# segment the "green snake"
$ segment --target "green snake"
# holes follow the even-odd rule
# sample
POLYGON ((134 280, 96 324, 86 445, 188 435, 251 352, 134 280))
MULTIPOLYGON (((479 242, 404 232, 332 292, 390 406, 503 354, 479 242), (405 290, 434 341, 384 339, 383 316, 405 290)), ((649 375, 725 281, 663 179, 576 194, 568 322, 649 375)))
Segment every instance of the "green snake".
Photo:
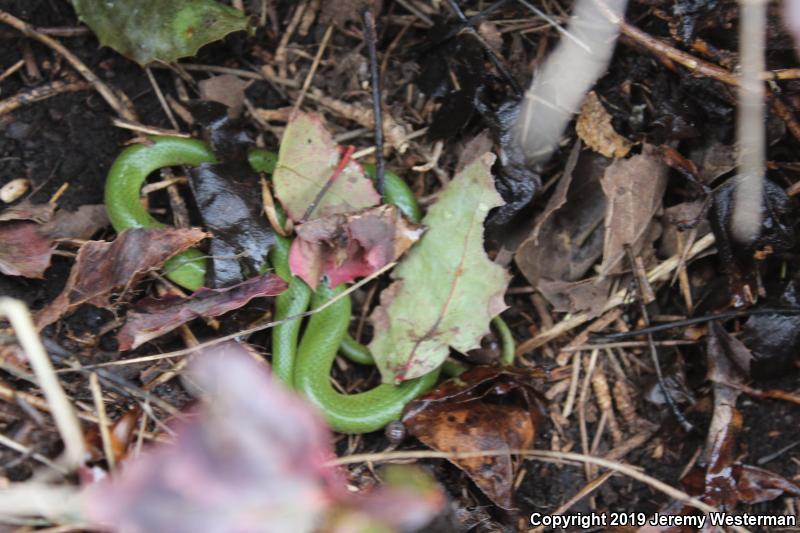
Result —
MULTIPOLYGON (((350 296, 341 296, 345 285, 332 289, 323 284, 314 292, 299 278, 292 275, 288 265, 289 239, 279 236, 270 256, 275 272, 289 283, 288 289, 276 297, 275 317, 277 321, 302 314, 311 306, 317 308, 339 296, 332 304, 311 316, 300 340, 301 318, 275 326, 272 333, 272 364, 274 374, 286 384, 302 392, 321 412, 334 430, 345 433, 362 433, 376 430, 399 418, 406 404, 432 387, 437 381, 440 369, 399 385, 381 384, 365 392, 353 394, 342 394, 334 390, 329 376, 336 354, 340 351, 353 361, 364 364, 374 363, 370 351, 347 334, 351 313, 350 296)), ((149 174, 161 168, 173 166, 198 166, 204 163, 216 163, 216 158, 207 144, 195 139, 156 136, 151 138, 152 143, 132 146, 125 149, 113 163, 106 180, 105 205, 113 227, 119 232, 131 228, 148 228, 165 226, 150 215, 140 201, 140 189, 149 174)), ((204 254, 195 248, 172 257, 163 267, 166 278, 193 292, 203 286, 206 270, 204 254)), ((411 221, 419 222, 421 214, 412 190, 396 175, 387 171, 385 175, 385 197, 388 202, 396 205, 411 221)), ((273 173, 277 159, 275 152, 253 148, 248 155, 250 166, 257 172, 273 173)), ((513 358, 513 340, 504 322, 498 316, 493 322, 502 340, 504 364, 513 358)), ((367 172, 374 175, 374 167, 365 164, 367 172)))

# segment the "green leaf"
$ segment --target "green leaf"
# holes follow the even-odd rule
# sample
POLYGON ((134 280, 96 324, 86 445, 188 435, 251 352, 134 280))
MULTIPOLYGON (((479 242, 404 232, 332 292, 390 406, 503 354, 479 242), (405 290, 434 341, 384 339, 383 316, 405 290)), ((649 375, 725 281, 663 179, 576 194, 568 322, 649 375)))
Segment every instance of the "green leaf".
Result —
MULTIPOLYGON (((289 216, 295 222, 300 221, 321 190, 332 176, 342 156, 331 135, 325 128, 319 115, 300 112, 292 115, 284 132, 280 147, 277 165, 273 177, 275 193, 289 216)), ((362 167, 354 161, 350 161, 321 199, 312 214, 311 219, 329 215, 349 213, 380 204, 380 197, 362 167)))
POLYGON ((248 19, 238 10, 212 0, 72 0, 79 17, 95 32, 102 46, 108 46, 143 66, 154 61, 172 62, 180 58, 194 56, 203 45, 220 39, 233 32, 247 29, 248 19))
POLYGON ((503 299, 510 277, 506 271, 487 257, 483 247, 483 223, 491 208, 503 205, 503 200, 495 190, 490 170, 495 157, 488 153, 471 162, 449 183, 421 223, 429 229, 392 274, 396 281, 381 294, 381 302, 372 315, 375 332, 370 347, 385 382, 399 382, 423 375, 436 368, 447 358, 450 347, 463 352, 479 347, 481 338, 488 332, 491 319, 506 308, 503 299))

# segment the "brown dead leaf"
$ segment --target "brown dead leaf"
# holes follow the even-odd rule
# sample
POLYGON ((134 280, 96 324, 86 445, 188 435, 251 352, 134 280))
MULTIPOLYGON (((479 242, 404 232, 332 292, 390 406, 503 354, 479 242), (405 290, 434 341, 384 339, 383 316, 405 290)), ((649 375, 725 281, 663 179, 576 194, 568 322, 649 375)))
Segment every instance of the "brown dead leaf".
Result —
POLYGON ((228 114, 232 117, 236 117, 240 115, 244 106, 245 90, 249 85, 249 83, 233 75, 226 74, 224 75, 213 76, 198 83, 199 94, 202 99, 221 103, 228 107, 228 114))
POLYGON ((293 241, 289 256, 289 263, 293 274, 298 276, 315 289, 323 275, 327 277, 332 287, 359 277, 368 276, 391 262, 396 260, 420 238, 424 230, 422 226, 408 221, 395 205, 383 205, 347 215, 337 214, 315 219, 296 227, 297 238, 293 241))
POLYGON ((555 312, 572 313, 587 313, 591 319, 601 314, 608 299, 612 283, 611 279, 607 278, 601 279, 597 277, 575 282, 569 282, 540 278, 537 288, 552 305, 555 312))
POLYGON ((147 272, 162 265, 167 259, 188 248, 207 237, 207 233, 195 228, 186 229, 176 228, 138 228, 124 231, 112 242, 100 241, 87 241, 79 250, 65 287, 56 299, 39 312, 36 317, 37 327, 42 328, 56 321, 62 316, 79 305, 86 303, 101 307, 108 307, 112 290, 123 288, 125 291, 147 272))
POLYGON ((576 131, 581 140, 590 148, 608 158, 621 158, 626 156, 634 144, 615 131, 611 122, 612 118, 594 91, 590 91, 586 97, 576 122, 576 131))
POLYGON ((43 234, 54 240, 66 238, 85 240, 89 239, 97 232, 110 224, 105 206, 101 204, 88 204, 79 207, 76 211, 71 211, 62 209, 57 211, 51 220, 42 224, 40 229, 43 234))
POLYGON ((601 180, 602 189, 607 199, 607 205, 605 219, 605 235, 603 251, 603 261, 600 268, 601 277, 619 271, 625 254, 625 246, 630 245, 634 255, 640 255, 645 247, 652 245, 652 224, 654 216, 661 210, 663 196, 667 181, 667 168, 662 161, 655 147, 645 144, 641 153, 625 160, 616 160, 608 166, 601 180))
MULTIPOLYGON (((446 381, 434 390, 406 406, 402 420, 409 433, 434 450, 456 453, 509 449, 527 449, 532 447, 537 429, 542 425, 544 398, 535 387, 532 374, 519 371, 500 370, 490 367, 476 367, 456 378, 446 381)), ((513 486, 516 475, 517 462, 509 454, 456 459, 450 461, 465 472, 488 497, 499 506, 508 509, 513 508, 513 486)))
POLYGON ((125 324, 118 334, 119 350, 123 351, 134 349, 144 343, 167 333, 187 322, 200 317, 215 317, 241 307, 254 298, 280 294, 287 287, 286 282, 274 274, 268 273, 247 280, 237 285, 222 289, 212 289, 202 288, 187 298, 175 297, 166 297, 162 299, 147 298, 137 302, 136 311, 128 313, 125 324))
POLYGON ((581 151, 580 145, 576 145, 571 152, 562 177, 530 235, 517 249, 515 261, 532 286, 537 287, 540 278, 570 282, 580 280, 602 254, 603 240, 602 222, 605 215, 606 203, 599 181, 610 161, 602 156, 589 151, 581 151))
POLYGON ((7 275, 40 279, 49 266, 54 248, 52 240, 42 235, 39 230, 39 223, 26 221, 16 221, 0 224, 0 272, 7 275))
POLYGON ((46 222, 51 219, 56 208, 54 204, 47 203, 41 204, 32 204, 26 200, 14 206, 6 207, 0 214, 0 222, 4 221, 27 220, 42 223, 46 222))

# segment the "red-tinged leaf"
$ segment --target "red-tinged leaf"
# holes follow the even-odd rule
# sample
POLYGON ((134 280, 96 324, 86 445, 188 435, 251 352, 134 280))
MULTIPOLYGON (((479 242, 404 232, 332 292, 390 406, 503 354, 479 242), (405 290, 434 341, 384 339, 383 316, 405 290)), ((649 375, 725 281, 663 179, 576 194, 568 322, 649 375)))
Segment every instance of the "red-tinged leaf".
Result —
MULTIPOLYGON (((290 119, 284 132, 280 148, 277 165, 273 177, 276 195, 290 218, 296 222, 300 221, 309 207, 337 169, 341 156, 330 133, 324 127, 322 118, 317 114, 296 113, 290 119)), ((322 197, 312 214, 312 219, 338 213, 349 213, 380 204, 380 198, 371 181, 357 162, 351 161, 344 168, 341 173, 322 197)))
POLYGON ((212 289, 202 288, 187 298, 167 297, 160 299, 147 298, 137 302, 136 311, 129 312, 125 324, 118 334, 119 350, 123 351, 133 349, 148 341, 163 335, 196 318, 218 316, 243 306, 254 298, 278 295, 287 288, 287 283, 274 274, 268 273, 248 280, 232 287, 221 289, 212 289))
MULTIPOLYGON (((402 420, 409 433, 435 450, 456 453, 501 450, 527 449, 532 447, 536 433, 542 422, 544 398, 533 385, 533 376, 522 372, 503 371, 487 367, 476 367, 456 378, 451 379, 424 396, 412 402, 407 406, 402 420)), ((456 459, 450 461, 466 473, 485 494, 499 506, 508 509, 513 508, 513 485, 516 474, 516 462, 510 454, 456 459)))
POLYGON ((0 221, 27 220, 42 223, 49 221, 55 212, 56 206, 50 203, 40 204, 33 204, 27 201, 24 201, 16 205, 7 207, 0 213, 0 221))
POLYGON ((192 246, 207 236, 204 232, 198 229, 158 228, 124 230, 113 242, 99 241, 88 241, 80 249, 64 289, 55 300, 36 315, 37 327, 42 328, 56 321, 62 316, 79 305, 86 303, 102 307, 108 306, 111 293, 116 289, 126 290, 147 272, 162 265, 167 259, 192 246))
POLYGON ((49 266, 54 248, 52 240, 42 235, 39 230, 39 226, 36 222, 20 221, 0 224, 0 272, 7 275, 20 276, 31 278, 42 278, 45 271, 49 266))
POLYGON ((290 247, 289 262, 291 271, 315 289, 322 276, 326 276, 332 286, 352 281, 358 277, 369 276, 391 262, 396 260, 418 240, 424 231, 423 227, 408 221, 394 205, 383 205, 353 214, 322 217, 296 227, 297 236, 290 247))
POLYGON ((230 342, 205 351, 196 358, 188 376, 204 393, 202 405, 194 416, 187 417, 176 427, 174 440, 169 444, 157 445, 123 464, 119 472, 86 488, 83 495, 83 518, 93 526, 114 531, 190 533, 205 531, 220 533, 267 532, 355 531, 336 528, 337 524, 369 524, 387 531, 387 526, 413 527, 425 524, 445 501, 441 493, 433 494, 430 487, 409 491, 408 486, 391 483, 366 496, 351 495, 346 489, 344 481, 328 463, 333 456, 331 435, 311 407, 270 378, 266 366, 255 361, 241 345, 230 342), (389 519, 385 516, 390 510, 395 515, 389 519))

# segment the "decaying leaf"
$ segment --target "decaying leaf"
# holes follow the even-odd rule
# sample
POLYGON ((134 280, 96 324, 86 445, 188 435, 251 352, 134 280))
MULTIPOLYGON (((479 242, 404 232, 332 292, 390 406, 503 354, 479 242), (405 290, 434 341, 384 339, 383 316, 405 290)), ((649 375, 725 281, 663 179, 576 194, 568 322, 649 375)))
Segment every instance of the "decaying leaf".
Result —
MULTIPOLYGON (((800 493, 800 487, 775 473, 735 461, 737 454, 737 437, 742 428, 742 416, 735 403, 741 392, 737 386, 745 383, 753 356, 741 341, 726 331, 717 322, 711 322, 707 342, 708 379, 712 382, 714 401, 713 413, 706 439, 705 448, 697 463, 680 481, 686 492, 727 513, 733 513, 740 504, 754 504, 772 500, 784 494, 797 497, 800 493)), ((649 526, 638 530, 643 533, 690 533, 698 529, 688 526, 661 527, 649 526)), ((696 514, 697 510, 679 502, 674 502, 659 511, 663 515, 683 515, 696 514)))
POLYGON ((544 279, 540 279, 537 288, 541 293, 553 306, 553 311, 564 313, 587 313, 590 318, 594 318, 602 313, 607 302, 612 285, 612 279, 594 277, 585 280, 574 282, 569 282, 544 279))
POLYGON ((50 203, 38 204, 33 204, 26 200, 16 205, 7 207, 0 213, 0 222, 6 221, 27 220, 40 223, 44 223, 50 220, 55 212, 56 206, 50 203))
POLYGON ((393 272, 394 283, 381 294, 381 302, 372 315, 375 332, 370 347, 385 382, 399 382, 421 376, 438 367, 447 358, 450 346, 463 353, 480 346, 480 340, 489 330, 489 321, 506 307, 502 299, 511 277, 503 268, 489 260, 483 247, 483 223, 490 209, 501 204, 502 200, 494 188, 490 171, 494 158, 493 154, 483 154, 467 164, 442 192, 436 204, 431 207, 422 222, 427 228, 425 235, 393 272))
POLYGON ((95 32, 102 46, 108 46, 144 66, 154 61, 170 63, 180 58, 192 56, 204 45, 223 38, 230 33, 247 29, 248 22, 244 14, 236 9, 213 0, 72 0, 79 17, 95 32))
POLYGON ((133 349, 148 341, 163 335, 196 318, 218 316, 243 306, 253 298, 278 295, 288 286, 283 280, 274 274, 268 273, 250 279, 235 286, 224 289, 213 289, 201 288, 188 298, 170 297, 159 299, 146 298, 137 302, 136 310, 128 313, 125 324, 118 334, 119 350, 123 351, 133 349))
POLYGON ((337 471, 326 463, 334 457, 331 435, 311 408, 270 378, 266 366, 255 361, 241 345, 231 342, 204 351, 195 359, 189 377, 205 394, 201 408, 193 416, 182 419, 170 444, 158 444, 122 464, 120 471, 87 487, 83 493, 83 519, 104 530, 137 532, 160 531, 183 533, 210 531, 221 533, 287 531, 302 533, 314 531, 364 531, 360 529, 336 529, 337 524, 367 524, 375 527, 369 531, 408 530, 424 526, 441 507, 445 500, 437 486, 419 481, 419 473, 414 475, 415 483, 389 472, 390 482, 365 495, 351 494, 337 471))
POLYGON ((83 244, 79 250, 65 287, 59 296, 37 314, 36 323, 38 327, 42 328, 56 321, 63 315, 79 305, 87 303, 101 307, 107 306, 112 291, 116 289, 128 289, 148 271, 159 267, 169 258, 190 247, 208 236, 198 229, 160 228, 137 228, 122 232, 113 242, 99 241, 89 241, 83 244))
POLYGON ((61 209, 55 212, 51 219, 43 223, 40 229, 41 233, 52 239, 71 238, 71 239, 88 240, 96 233, 110 224, 105 205, 101 204, 86 204, 73 211, 61 209))
POLYGON ((626 254, 624 246, 629 245, 634 255, 639 255, 654 240, 651 225, 654 217, 661 208, 663 196, 667 181, 667 167, 663 163, 655 147, 645 144, 641 153, 625 160, 616 160, 609 165, 600 181, 607 200, 603 257, 600 272, 602 276, 618 271, 626 254))
MULTIPOLYGON (((491 367, 475 367, 456 378, 446 381, 434 390, 406 406, 402 420, 410 434, 435 450, 456 453, 495 450, 528 449, 532 447, 536 433, 542 424, 544 399, 535 387, 532 375, 524 372, 501 370, 491 367)), ((464 471, 487 496, 499 506, 508 509, 513 507, 513 486, 516 475, 516 465, 510 454, 453 459, 452 463, 464 471)))
POLYGON ((408 221, 395 205, 383 205, 356 213, 345 215, 337 214, 319 218, 295 227, 297 236, 292 243, 289 255, 289 262, 292 273, 298 276, 315 289, 324 274, 332 287, 352 281, 358 277, 368 276, 391 262, 396 260, 418 240, 424 231, 423 227, 408 221))
POLYGON ((581 146, 578 142, 572 149, 561 178, 529 237, 518 247, 515 259, 518 266, 533 287, 537 287, 541 278, 563 282, 573 282, 581 280, 602 254, 604 234, 602 224, 606 208, 606 202, 599 181, 610 161, 594 152, 581 150, 581 146))
POLYGON ((77 211, 60 210, 56 212, 52 204, 32 204, 24 202, 18 205, 7 208, 0 215, 0 272, 7 275, 41 279, 50 264, 55 245, 54 240, 61 238, 87 239, 108 223, 104 205, 82 205, 77 211))
POLYGON ((30 278, 42 278, 45 271, 49 266, 54 248, 55 248, 51 239, 41 234, 38 223, 26 221, 5 222, 0 225, 0 272, 7 275, 16 276, 22 276, 30 278))
MULTIPOLYGON (((331 177, 340 161, 341 155, 335 144, 331 135, 324 127, 321 116, 301 112, 292 116, 284 132, 279 152, 278 161, 273 177, 276 195, 290 218, 296 222, 300 221, 308 208, 331 177)), ((380 204, 380 198, 371 181, 357 161, 349 161, 314 210, 311 219, 334 214, 353 212, 380 204)))
POLYGON ((228 109, 228 114, 233 117, 238 117, 241 113, 244 106, 245 90, 249 83, 236 76, 229 74, 214 76, 198 82, 198 87, 201 99, 223 103, 228 109))
POLYGON ((590 91, 585 99, 576 122, 576 132, 582 141, 590 148, 608 158, 623 158, 628 154, 633 144, 615 131, 611 122, 612 118, 594 91, 590 91))

